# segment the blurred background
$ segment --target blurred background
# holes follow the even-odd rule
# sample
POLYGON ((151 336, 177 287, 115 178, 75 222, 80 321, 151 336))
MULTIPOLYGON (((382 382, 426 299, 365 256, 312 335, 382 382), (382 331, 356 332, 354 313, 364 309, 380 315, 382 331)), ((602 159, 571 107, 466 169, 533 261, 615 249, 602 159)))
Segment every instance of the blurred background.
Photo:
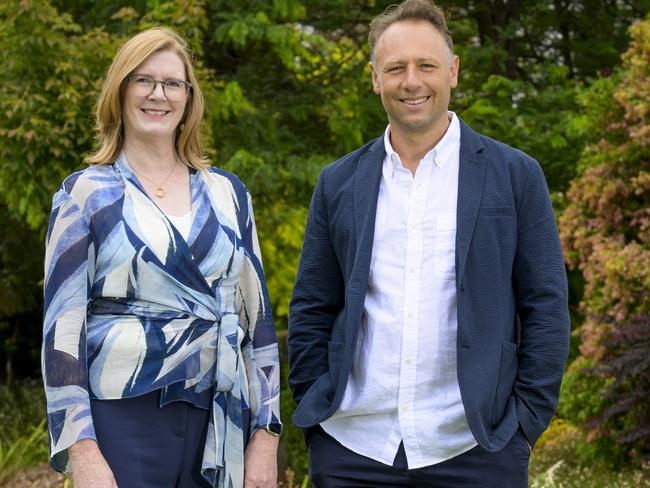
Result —
MULTIPOLYGON (((66 175, 84 167, 83 159, 93 146, 93 108, 105 72, 121 42, 144 28, 165 24, 179 31, 190 43, 207 103, 202 139, 214 165, 236 172, 253 194, 263 256, 280 344, 286 361, 287 312, 312 189, 323 166, 382 133, 387 123, 379 98, 372 93, 366 39, 369 20, 389 5, 392 0, 131 0, 2 0, 0 14, 0 486, 25 487, 71 486, 46 466, 48 456, 40 373, 43 244, 52 195, 66 175)), ((450 107, 477 130, 523 150, 541 162, 551 192, 564 249, 571 294, 572 334, 571 353, 556 418, 533 452, 530 477, 532 487, 650 487, 650 9, 650 0, 439 1, 447 12, 461 66, 460 82, 450 107)), ((283 379, 283 416, 287 429, 280 458, 284 487, 307 487, 305 450, 300 432, 289 425, 293 404, 283 379)))

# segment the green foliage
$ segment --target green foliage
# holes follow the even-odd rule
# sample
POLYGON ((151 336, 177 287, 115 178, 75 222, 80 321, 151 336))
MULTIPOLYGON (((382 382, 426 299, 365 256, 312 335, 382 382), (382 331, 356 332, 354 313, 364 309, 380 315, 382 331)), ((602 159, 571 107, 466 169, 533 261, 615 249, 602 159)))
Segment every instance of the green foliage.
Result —
POLYGON ((575 131, 575 119, 581 117, 577 96, 585 83, 602 71, 610 73, 619 61, 619 54, 628 43, 627 25, 644 15, 650 6, 646 0, 614 3, 600 0, 587 0, 573 3, 560 0, 545 2, 504 2, 498 0, 464 3, 447 0, 438 2, 449 10, 456 49, 461 58, 461 75, 453 107, 476 128, 491 136, 525 151, 538 160, 544 169, 551 191, 564 191, 575 174, 577 161, 585 144, 594 140, 590 132, 575 131))
POLYGON ((278 483, 278 488, 310 488, 311 484, 310 484, 308 476, 305 475, 302 479, 298 478, 295 474, 291 469, 287 469, 284 475, 286 481, 278 483))
POLYGON ((45 416, 45 398, 40 380, 27 380, 20 383, 16 383, 12 385, 0 384, 0 440, 3 442, 10 442, 14 439, 24 435, 26 426, 37 426, 45 416))
POLYGON ((611 381, 601 377, 594 372, 594 363, 587 357, 578 357, 568 368, 563 379, 561 389, 561 400, 557 413, 559 417, 575 425, 582 425, 597 417, 604 407, 605 402, 602 394, 611 381))
POLYGON ((359 76, 368 56, 354 39, 342 33, 334 35, 307 24, 312 7, 297 1, 239 3, 218 1, 207 6, 207 18, 214 29, 206 33, 204 63, 214 68, 215 77, 233 90, 224 99, 236 100, 226 117, 219 115, 224 101, 208 107, 218 164, 240 176, 253 195, 265 266, 275 316, 279 327, 286 327, 289 300, 293 284, 311 192, 321 168, 380 132, 383 117, 369 89, 369 78, 359 76))
POLYGON ((45 404, 43 391, 40 382, 35 381, 9 386, 0 384, 0 487, 9 478, 20 469, 40 463, 47 462, 49 457, 48 450, 48 435, 45 426, 45 404))
MULTIPOLYGON (((0 5, 0 54, 4 68, 0 76, 0 189, 0 203, 18 227, 35 229, 20 249, 10 248, 17 255, 39 256, 51 194, 66 175, 82 166, 82 159, 92 149, 92 110, 104 73, 118 46, 133 33, 152 25, 171 25, 187 38, 196 56, 198 75, 208 102, 203 130, 205 146, 214 163, 238 173, 253 195, 276 318, 281 327, 286 323, 287 309, 310 192, 322 167, 384 131, 386 120, 379 99, 372 93, 367 65, 369 55, 365 41, 369 19, 392 2, 386 0, 369 2, 280 0, 268 1, 141 0, 109 2, 105 0, 11 0, 0 5)), ((478 129, 529 152, 543 164, 552 190, 563 190, 575 172, 575 162, 591 131, 579 115, 580 81, 617 63, 616 54, 626 41, 625 25, 643 8, 642 2, 631 2, 606 10, 604 2, 591 0, 587 15, 543 2, 511 2, 494 16, 482 2, 462 7, 448 1, 441 2, 451 13, 457 48, 463 60, 460 87, 454 98, 454 108, 478 129), (589 47, 574 41, 587 35, 598 38, 599 56, 589 47), (570 35, 563 39, 553 35, 559 23, 570 35), (598 22, 599 30, 589 31, 585 26, 598 22)), ((22 303, 33 303, 34 277, 41 273, 33 259, 16 259, 30 264, 29 273, 10 269, 13 289, 28 290, 22 303)))
POLYGON ((590 85, 579 90, 577 98, 580 109, 578 114, 572 119, 571 129, 573 133, 588 138, 594 146, 585 148, 590 157, 580 159, 576 168, 580 175, 589 167, 585 165, 593 166, 605 160, 604 155, 595 143, 602 140, 606 135, 611 140, 616 137, 617 142, 622 142, 623 136, 617 132, 612 124, 612 120, 619 120, 623 117, 620 105, 616 103, 613 95, 616 87, 620 82, 621 74, 619 70, 610 75, 595 79, 590 85))
MULTIPOLYGON (((0 358, 8 365, 26 361, 37 371, 42 243, 51 195, 66 175, 79 168, 93 144, 93 107, 105 72, 119 45, 135 32, 153 25, 170 25, 187 38, 195 54, 199 79, 207 101, 203 132, 205 147, 214 164, 236 172, 252 193, 271 300, 278 329, 286 327, 288 308, 312 188, 322 167, 383 132, 387 122, 379 99, 372 93, 367 65, 369 55, 365 41, 369 19, 394 1, 300 0, 242 1, 212 0, 9 0, 0 4, 0 205, 0 358)), ((585 365, 599 365, 611 325, 649 311, 644 295, 649 286, 648 155, 648 22, 636 24, 623 70, 616 70, 620 53, 629 42, 628 25, 649 10, 648 0, 617 2, 602 0, 534 2, 462 2, 439 0, 451 14, 451 27, 461 61, 460 85, 452 98, 452 108, 476 129, 523 150, 541 161, 558 211, 562 211, 562 237, 571 267, 572 317, 587 316, 573 340, 572 359, 579 351, 587 357, 573 364, 564 382, 560 413, 575 423, 592 420, 609 404, 602 394, 611 382, 583 370, 585 365)), ((306 467, 300 431, 289 429, 286 438, 292 465, 300 481, 306 467)), ((282 399, 286 422, 293 407, 285 386, 282 399)), ((600 438, 590 449, 599 449, 606 436, 600 438)))
POLYGON ((648 488, 650 484, 643 470, 626 468, 619 470, 612 470, 605 466, 598 464, 586 465, 575 468, 568 465, 564 460, 569 458, 559 460, 546 471, 536 476, 530 476, 528 485, 532 488, 582 488, 586 487, 593 488, 648 488))
POLYGON ((260 241, 263 256, 266 256, 266 261, 272 259, 276 262, 284 263, 282 267, 276 266, 270 267, 266 275, 267 282, 269 289, 275 291, 271 298, 271 302, 275 316, 279 318, 277 326, 285 328, 289 302, 285 298, 290 297, 298 266, 298 260, 302 243, 302 237, 307 214, 307 208, 299 206, 287 208, 285 204, 277 203, 270 208, 266 206, 262 214, 267 226, 273 229, 272 234, 268 235, 260 232, 260 241))
POLYGON ((529 485, 533 488, 608 488, 613 487, 628 488, 640 488, 650 486, 650 482, 642 469, 612 468, 616 461, 620 461, 620 452, 612 454, 613 458, 607 458, 593 453, 602 447, 598 441, 590 440, 583 430, 570 422, 556 418, 539 440, 532 454, 529 472, 529 485))
POLYGON ((288 468, 295 480, 301 480, 308 474, 308 455, 306 446, 303 438, 302 431, 291 424, 290 419, 295 407, 290 391, 286 386, 281 393, 281 408, 283 419, 285 430, 282 440, 287 459, 288 468))
POLYGON ((5 205, 0 204, 0 212, 7 217, 0 219, 0 235, 4 236, 0 243, 0 317, 19 314, 38 307, 37 294, 41 294, 37 284, 40 274, 35 271, 40 269, 43 258, 36 253, 25 254, 24 259, 15 259, 23 253, 24 243, 36 240, 38 234, 26 226, 24 222, 15 218, 5 205), (21 286, 26 281, 31 283, 31 289, 26 289, 21 286))
MULTIPOLYGON (((557 413, 558 419, 556 428, 563 425, 570 426, 590 426, 602 413, 609 403, 604 391, 612 384, 612 379, 604 377, 596 371, 593 360, 580 355, 569 367, 563 379, 559 404, 557 413)), ((570 448, 562 442, 557 442, 565 449, 570 449, 573 453, 572 458, 584 465, 595 463, 606 464, 609 469, 620 469, 625 459, 625 450, 612 441, 605 430, 591 429, 588 436, 589 443, 585 439, 570 448)), ((571 428, 575 431, 580 430, 576 427, 571 428)), ((574 435, 573 440, 578 441, 574 435)))
POLYGON ((0 487, 17 472, 22 469, 41 463, 46 462, 49 457, 48 448, 48 434, 44 418, 38 425, 30 428, 26 434, 14 439, 10 442, 4 442, 0 441, 0 487))
MULTIPOLYGON (((647 212, 650 202, 650 175, 647 162, 650 158, 649 131, 643 114, 650 91, 647 74, 637 71, 640 64, 647 71, 647 54, 641 41, 650 42, 650 30, 644 27, 649 21, 638 23, 634 30, 637 37, 627 55, 621 82, 612 93, 617 103, 617 110, 602 110, 602 102, 590 113, 596 117, 603 117, 585 125, 605 127, 601 141, 585 150, 582 166, 586 169, 578 180, 574 181, 568 195, 570 203, 561 219, 561 234, 570 266, 581 268, 586 280, 584 308, 586 312, 618 322, 649 311, 646 293, 650 286, 650 217, 647 212)), ((589 343, 585 352, 595 357, 597 345, 589 343)), ((602 83, 594 85, 596 93, 611 84, 602 83)), ((591 319, 586 328, 599 327, 591 319)), ((588 101, 598 98, 592 95, 587 97, 588 101)))
POLYGON ((551 189, 563 190, 575 173, 575 163, 578 159, 584 143, 584 135, 574 130, 572 126, 578 107, 576 99, 579 85, 569 79, 566 67, 548 66, 548 85, 540 88, 524 80, 515 80, 499 75, 490 75, 477 92, 469 92, 466 98, 459 98, 458 103, 464 107, 461 112, 464 119, 474 128, 492 137, 512 145, 528 153, 540 161, 551 189))
POLYGON ((650 419, 647 413, 647 397, 640 393, 647 390, 650 374, 648 363, 640 360, 650 355, 647 327, 650 305, 647 298, 650 287, 650 146, 650 126, 648 122, 650 91, 650 17, 630 28, 632 39, 629 49, 623 56, 624 63, 615 84, 610 80, 600 81, 583 95, 583 101, 594 106, 586 112, 594 120, 582 119, 584 127, 599 127, 600 140, 586 149, 580 166, 584 169, 580 177, 573 181, 567 195, 569 203, 560 220, 561 236, 569 265, 580 269, 586 282, 581 306, 586 318, 579 331, 582 340, 581 352, 600 374, 617 377, 611 388, 604 389, 611 381, 603 382, 597 396, 603 401, 591 414, 597 419, 589 424, 593 438, 609 437, 628 447, 630 456, 650 456, 650 419), (610 101, 602 102, 597 95, 611 92, 610 101))
POLYGON ((3 69, 0 73, 0 111, 4 116, 0 126, 0 192, 3 202, 14 215, 23 219, 33 228, 42 228, 45 222, 51 196, 55 188, 66 175, 80 166, 84 153, 90 149, 92 141, 92 109, 101 81, 99 73, 103 73, 112 55, 114 47, 106 34, 95 30, 81 34, 79 26, 73 23, 69 15, 61 15, 47 2, 3 2, 0 8, 3 34, 0 38, 0 53, 3 69))
POLYGON ((607 407, 591 425, 606 431, 612 432, 617 442, 628 449, 628 454, 636 464, 644 458, 650 458, 649 451, 650 412, 647 407, 647 400, 650 394, 650 315, 642 315, 615 327, 607 336, 607 351, 600 363, 598 373, 606 377, 614 379, 605 392, 607 407))

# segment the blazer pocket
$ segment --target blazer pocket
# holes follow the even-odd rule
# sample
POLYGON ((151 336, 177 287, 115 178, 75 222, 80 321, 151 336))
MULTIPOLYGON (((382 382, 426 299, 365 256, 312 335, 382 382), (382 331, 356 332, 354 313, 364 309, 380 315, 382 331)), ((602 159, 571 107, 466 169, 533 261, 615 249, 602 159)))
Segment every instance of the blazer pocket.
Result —
POLYGON ((506 408, 513 393, 513 388, 517 373, 518 365, 518 345, 510 342, 503 342, 502 346, 498 377, 492 413, 492 424, 497 425, 503 417, 506 408))
POLYGON ((479 207, 479 216, 515 216, 515 210, 513 206, 497 206, 493 207, 479 207))

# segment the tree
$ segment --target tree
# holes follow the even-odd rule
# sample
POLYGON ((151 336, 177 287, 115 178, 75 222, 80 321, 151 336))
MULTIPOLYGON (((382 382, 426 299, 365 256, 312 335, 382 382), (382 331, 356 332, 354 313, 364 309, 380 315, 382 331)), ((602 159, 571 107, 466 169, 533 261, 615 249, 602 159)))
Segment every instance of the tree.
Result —
MULTIPOLYGON (((370 88, 366 39, 369 20, 392 1, 334 0, 213 1, 191 0, 162 1, 14 0, 0 6, 2 61, 0 107, 7 118, 0 123, 0 197, 16 221, 42 233, 52 192, 66 174, 83 166, 81 162, 92 146, 92 109, 103 75, 118 45, 128 36, 145 27, 162 24, 173 26, 189 39, 199 66, 199 74, 207 99, 205 143, 215 163, 239 173, 254 195, 269 280, 274 283, 273 304, 280 324, 286 321, 286 306, 299 251, 302 220, 319 168, 381 133, 387 123, 379 101, 370 88)), ((583 80, 597 69, 612 69, 612 54, 625 39, 624 27, 642 8, 644 1, 610 2, 493 2, 440 2, 452 13, 452 26, 463 62, 460 87, 454 98, 453 107, 479 130, 528 151, 543 164, 552 190, 563 190, 574 173, 575 163, 585 139, 570 125, 577 110, 575 80, 583 80), (596 57, 587 45, 576 40, 597 37, 605 55, 596 57), (601 28, 589 31, 587 26, 596 21, 601 28)))
POLYGON ((589 135, 576 130, 573 124, 580 109, 577 98, 579 88, 601 72, 611 72, 619 62, 619 54, 628 43, 627 28, 633 21, 643 17, 650 7, 648 0, 617 2, 603 0, 531 2, 516 2, 501 0, 460 3, 452 0, 439 2, 450 11, 452 32, 461 58, 461 78, 454 106, 472 126, 486 134, 510 144, 532 155, 543 167, 551 192, 564 192, 576 172, 576 163, 585 144, 590 140, 589 135))
POLYGON ((0 210, 2 214, 0 250, 0 352, 8 378, 14 369, 20 374, 33 374, 39 363, 42 264, 44 229, 52 193, 65 175, 80 167, 84 152, 90 148, 92 137, 92 108, 101 80, 96 74, 104 70, 111 51, 111 41, 106 34, 96 30, 84 34, 68 15, 61 15, 46 2, 5 2, 0 5, 0 57, 4 68, 0 73, 0 111, 3 115, 0 126, 0 210))
MULTIPOLYGON (((195 55, 199 79, 207 100, 203 139, 213 163, 236 172, 253 195, 267 279, 278 329, 286 326, 287 311, 311 192, 321 167, 384 132, 387 121, 380 102, 371 90, 366 39, 370 19, 396 0, 210 0, 8 0, 0 4, 0 158, 0 359, 21 374, 37 374, 38 367, 43 239, 51 196, 66 174, 83 167, 83 159, 93 146, 93 107, 106 70, 119 45, 132 34, 152 25, 170 25, 188 39, 195 55)), ((599 78, 589 90, 584 89, 599 72, 613 73, 628 39, 627 26, 648 11, 648 0, 469 1, 439 0, 451 14, 451 27, 461 62, 460 87, 455 91, 451 107, 476 129, 526 151, 542 163, 552 192, 562 194, 576 173, 584 144, 601 137, 600 123, 609 119, 627 121, 603 134, 604 146, 593 145, 580 164, 589 167, 573 194, 581 194, 598 209, 598 194, 609 195, 605 209, 618 198, 627 205, 622 217, 639 246, 648 231, 640 229, 627 185, 636 173, 619 168, 597 169, 599 163, 619 161, 613 151, 618 143, 642 136, 625 132, 634 122, 623 118, 622 106, 605 103, 615 87, 614 77, 599 78)), ((626 261, 614 246, 612 263, 603 258, 583 267, 583 254, 572 254, 573 282, 583 268, 588 280, 584 311, 604 311, 617 295, 633 295, 642 289, 640 283, 624 281, 626 261), (590 284, 598 266, 609 270, 614 289, 590 284)), ((581 224, 600 226, 606 217, 583 217, 581 211, 565 218, 575 223, 576 250, 588 241, 581 224)), ((608 319, 590 318, 582 332, 584 350, 601 348, 601 335, 587 333, 590 327, 600 331, 608 319)), ((639 119, 644 95, 629 84, 626 93, 639 119)), ((636 310, 625 316, 631 324, 643 323, 636 310)), ((632 149, 619 159, 632 164, 632 149)), ((628 393, 631 389, 627 380, 620 385, 628 393)), ((640 190, 646 182, 633 180, 640 190)), ((301 445, 293 431, 293 445, 301 445)))
POLYGON ((567 252, 568 264, 581 270, 586 282, 582 306, 586 319, 579 332, 582 339, 581 353, 596 367, 597 373, 611 379, 601 385, 600 393, 606 400, 597 416, 589 425, 594 433, 611 435, 633 453, 650 455, 650 415, 647 408, 647 396, 650 391, 650 335, 648 318, 650 314, 650 188, 650 67, 650 16, 630 28, 631 44, 623 56, 623 65, 617 79, 598 83, 584 98, 591 120, 586 127, 600 127, 601 141, 587 148, 581 161, 582 173, 571 185, 568 194, 569 203, 560 220, 561 238, 567 252))

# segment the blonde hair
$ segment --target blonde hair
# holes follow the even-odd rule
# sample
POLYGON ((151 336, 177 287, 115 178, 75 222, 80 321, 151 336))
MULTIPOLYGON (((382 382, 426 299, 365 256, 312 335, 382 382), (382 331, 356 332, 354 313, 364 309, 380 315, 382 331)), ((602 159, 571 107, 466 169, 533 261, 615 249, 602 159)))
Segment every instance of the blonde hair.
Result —
POLYGON ((88 164, 111 164, 117 159, 124 143, 124 129, 122 117, 122 98, 126 78, 151 55, 160 51, 170 50, 179 56, 184 65, 188 80, 192 85, 187 101, 184 114, 175 135, 175 146, 177 154, 183 163, 198 170, 208 167, 207 159, 203 156, 199 138, 200 125, 204 108, 204 99, 193 70, 191 54, 184 39, 170 29, 158 27, 143 31, 129 39, 119 50, 107 72, 96 106, 96 132, 97 150, 85 159, 88 164))

